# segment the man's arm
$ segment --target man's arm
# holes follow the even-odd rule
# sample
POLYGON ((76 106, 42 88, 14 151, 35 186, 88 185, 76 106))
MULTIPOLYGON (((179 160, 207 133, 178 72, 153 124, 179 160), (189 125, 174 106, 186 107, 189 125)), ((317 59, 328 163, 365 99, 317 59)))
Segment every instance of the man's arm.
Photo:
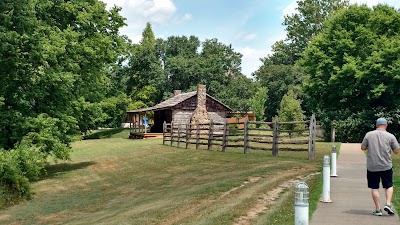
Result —
POLYGON ((364 151, 368 149, 368 141, 367 136, 366 134, 361 144, 361 150, 364 151))
POLYGON ((399 153, 399 149, 400 147, 398 142, 396 138, 393 136, 391 143, 391 148, 394 154, 398 154, 399 153))

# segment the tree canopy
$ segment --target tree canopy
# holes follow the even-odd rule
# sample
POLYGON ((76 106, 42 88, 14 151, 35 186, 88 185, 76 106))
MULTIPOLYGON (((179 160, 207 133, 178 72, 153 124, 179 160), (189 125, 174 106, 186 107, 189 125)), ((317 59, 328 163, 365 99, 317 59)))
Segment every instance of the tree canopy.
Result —
MULTIPOLYGON (((301 63, 305 71, 310 77, 305 86, 305 92, 310 97, 314 109, 328 116, 329 120, 344 120, 360 133, 371 128, 362 124, 372 124, 379 113, 391 114, 391 112, 397 111, 400 102, 398 98, 392 96, 399 96, 400 73, 400 11, 386 5, 379 5, 373 8, 362 5, 353 5, 339 13, 326 23, 323 32, 315 37, 306 50, 301 63)), ((351 136, 351 141, 360 141, 361 136, 351 136)))
POLYGON ((105 4, 97 0, 85 1, 72 0, 68 1, 52 1, 48 0, 36 1, 31 0, 11 1, 6 0, 0 3, 0 96, 4 99, 0 108, 0 148, 10 149, 24 138, 30 138, 33 144, 41 146, 44 152, 53 153, 56 158, 66 159, 67 154, 62 153, 69 142, 69 135, 92 128, 91 124, 98 119, 96 102, 100 102, 106 97, 108 81, 107 72, 108 67, 116 61, 125 40, 118 35, 118 29, 124 25, 124 20, 118 13, 120 8, 114 8, 109 11, 105 10, 105 4))
POLYGON ((302 64, 306 72, 310 77, 305 89, 306 93, 314 100, 317 107, 324 110, 348 110, 352 112, 379 107, 390 109, 396 108, 400 104, 400 99, 392 97, 399 94, 398 86, 400 82, 400 13, 392 7, 381 5, 377 6, 372 9, 365 6, 355 6, 341 12, 326 24, 326 29, 312 41, 306 51, 302 64))

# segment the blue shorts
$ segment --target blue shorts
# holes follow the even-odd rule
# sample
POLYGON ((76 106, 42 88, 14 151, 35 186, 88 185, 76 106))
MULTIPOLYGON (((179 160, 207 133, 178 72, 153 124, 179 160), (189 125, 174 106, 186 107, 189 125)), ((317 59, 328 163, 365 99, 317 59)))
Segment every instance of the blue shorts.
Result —
POLYGON ((374 172, 370 171, 367 170, 368 187, 372 189, 379 189, 379 184, 382 179, 382 185, 385 189, 389 188, 393 186, 393 172, 392 167, 391 169, 384 171, 378 171, 374 172))

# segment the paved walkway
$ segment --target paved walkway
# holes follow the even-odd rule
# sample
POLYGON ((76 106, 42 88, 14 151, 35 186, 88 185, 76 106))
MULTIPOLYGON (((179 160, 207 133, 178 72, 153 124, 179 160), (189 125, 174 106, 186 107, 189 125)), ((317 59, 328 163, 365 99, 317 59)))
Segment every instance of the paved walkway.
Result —
MULTIPOLYGON (((360 149, 360 144, 342 144, 337 164, 337 171, 338 177, 331 177, 331 191, 330 196, 333 203, 319 203, 310 223, 312 225, 390 225, 394 224, 399 225, 400 221, 398 215, 390 216, 384 211, 381 217, 372 215, 372 211, 374 210, 374 205, 371 197, 370 190, 367 186, 366 173, 366 158, 364 154, 360 149)), ((380 189, 382 208, 385 203, 384 189, 380 189)))

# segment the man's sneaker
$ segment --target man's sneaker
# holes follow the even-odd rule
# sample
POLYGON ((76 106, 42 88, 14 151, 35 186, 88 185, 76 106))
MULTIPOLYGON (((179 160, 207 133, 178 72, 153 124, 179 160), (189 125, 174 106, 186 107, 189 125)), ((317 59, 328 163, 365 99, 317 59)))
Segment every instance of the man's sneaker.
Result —
POLYGON ((385 204, 384 209, 389 215, 394 215, 395 213, 391 205, 386 205, 385 204))
POLYGON ((378 216, 382 216, 383 215, 381 210, 375 210, 373 213, 373 215, 378 216))

